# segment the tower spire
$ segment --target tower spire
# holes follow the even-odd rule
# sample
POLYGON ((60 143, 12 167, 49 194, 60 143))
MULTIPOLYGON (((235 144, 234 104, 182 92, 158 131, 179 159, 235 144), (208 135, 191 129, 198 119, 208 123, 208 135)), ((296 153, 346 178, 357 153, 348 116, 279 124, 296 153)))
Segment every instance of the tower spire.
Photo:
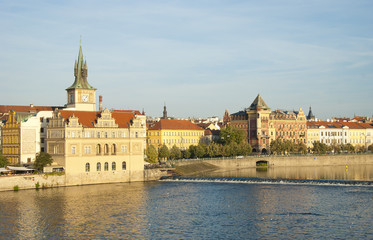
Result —
POLYGON ((78 60, 75 60, 74 68, 74 72, 75 80, 73 84, 68 88, 66 90, 74 89, 78 88, 83 89, 96 89, 90 85, 87 80, 87 64, 86 60, 84 60, 83 56, 81 43, 81 39, 80 38, 80 42, 79 53, 77 59, 78 60))

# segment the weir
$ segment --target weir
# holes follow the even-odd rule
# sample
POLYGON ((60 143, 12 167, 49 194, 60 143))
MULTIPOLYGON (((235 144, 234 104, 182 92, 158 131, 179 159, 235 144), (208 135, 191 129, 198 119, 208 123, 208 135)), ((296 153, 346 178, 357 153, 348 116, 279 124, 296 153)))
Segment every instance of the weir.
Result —
POLYGON ((329 185, 350 186, 362 186, 373 187, 373 181, 362 181, 340 180, 326 180, 296 179, 276 179, 254 178, 244 178, 222 177, 196 177, 176 176, 171 177, 162 177, 160 181, 167 181, 190 182, 209 182, 232 183, 241 183, 264 184, 290 184, 313 185, 321 185, 325 186, 329 185))

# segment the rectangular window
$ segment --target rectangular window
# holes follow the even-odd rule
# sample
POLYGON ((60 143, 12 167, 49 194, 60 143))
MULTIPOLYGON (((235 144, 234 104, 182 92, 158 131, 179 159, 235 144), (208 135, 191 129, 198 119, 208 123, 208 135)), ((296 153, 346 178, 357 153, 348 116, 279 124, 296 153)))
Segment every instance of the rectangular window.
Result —
POLYGON ((42 133, 44 133, 44 128, 41 128, 40 131, 42 133))
POLYGON ((73 146, 71 148, 71 153, 74 154, 76 153, 76 148, 77 147, 73 146))

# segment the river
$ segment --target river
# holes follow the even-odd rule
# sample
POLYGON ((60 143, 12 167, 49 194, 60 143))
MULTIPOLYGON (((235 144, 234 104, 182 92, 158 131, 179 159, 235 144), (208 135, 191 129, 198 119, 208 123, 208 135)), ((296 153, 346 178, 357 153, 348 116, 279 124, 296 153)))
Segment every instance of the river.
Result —
MULTIPOLYGON (((0 239, 7 239, 373 239, 373 186, 304 184, 268 183, 251 183, 243 181, 181 181, 165 181, 94 185, 33 190, 0 192, 0 239)), ((295 176, 290 169, 260 171, 254 173, 262 174, 273 171, 286 173, 295 176)), ((234 172, 230 171, 229 176, 250 177, 241 171, 234 172)), ((309 176, 326 170, 307 169, 309 176)), ((347 169, 343 168, 336 175, 345 177, 347 169)), ((371 176, 372 172, 368 169, 367 176, 371 176)), ((221 172, 217 177, 224 179, 221 172)), ((294 168, 295 173, 301 171, 294 168)), ((362 169, 362 174, 367 170, 362 169)), ((254 169, 244 171, 250 172, 254 169)))

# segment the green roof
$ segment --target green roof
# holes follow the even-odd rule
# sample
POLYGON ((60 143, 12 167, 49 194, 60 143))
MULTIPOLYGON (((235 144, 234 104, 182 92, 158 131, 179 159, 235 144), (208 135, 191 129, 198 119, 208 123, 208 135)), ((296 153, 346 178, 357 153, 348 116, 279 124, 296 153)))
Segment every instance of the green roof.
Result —
POLYGON ((77 62, 76 60, 75 62, 74 71, 75 80, 73 84, 68 88, 65 90, 75 89, 79 88, 80 89, 96 89, 90 85, 87 80, 87 66, 86 59, 84 62, 83 57, 81 44, 80 46, 79 53, 77 62))

